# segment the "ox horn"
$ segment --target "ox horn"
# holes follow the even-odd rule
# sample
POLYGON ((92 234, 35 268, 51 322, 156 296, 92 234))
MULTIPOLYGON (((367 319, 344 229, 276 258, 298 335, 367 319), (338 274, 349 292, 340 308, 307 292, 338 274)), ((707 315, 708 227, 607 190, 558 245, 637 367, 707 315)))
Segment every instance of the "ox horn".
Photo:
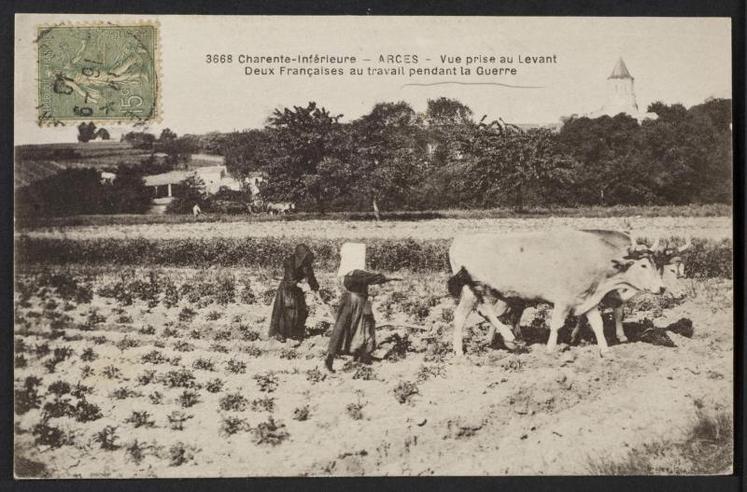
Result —
POLYGON ((652 245, 650 249, 652 251, 656 251, 660 246, 660 238, 657 237, 657 238, 652 245))

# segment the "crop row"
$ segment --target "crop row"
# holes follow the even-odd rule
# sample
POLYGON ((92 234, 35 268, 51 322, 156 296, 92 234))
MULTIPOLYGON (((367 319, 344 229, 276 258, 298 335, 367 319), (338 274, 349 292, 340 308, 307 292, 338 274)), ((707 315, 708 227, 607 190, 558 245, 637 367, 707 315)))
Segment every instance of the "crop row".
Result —
MULTIPOLYGON (((126 239, 92 239, 88 240, 19 237, 15 244, 16 265, 45 264, 174 266, 182 267, 229 266, 278 269, 297 243, 305 242, 315 254, 315 268, 332 272, 339 263, 339 250, 342 243, 352 239, 335 239, 271 237, 168 239, 154 240, 142 238, 126 239)), ((381 239, 366 239, 369 268, 380 271, 447 272, 449 268, 447 251, 449 246, 449 240, 381 239)), ((732 278, 733 245, 731 240, 692 239, 692 247, 682 255, 686 277, 708 278, 713 277, 732 278)), ((680 244, 684 241, 680 238, 670 238, 671 243, 680 244)))

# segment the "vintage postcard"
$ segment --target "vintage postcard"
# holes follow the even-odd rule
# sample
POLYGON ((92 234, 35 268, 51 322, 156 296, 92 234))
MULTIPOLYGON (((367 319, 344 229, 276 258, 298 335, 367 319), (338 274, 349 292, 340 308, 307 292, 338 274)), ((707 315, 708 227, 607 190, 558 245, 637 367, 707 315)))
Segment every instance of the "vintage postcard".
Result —
POLYGON ((14 118, 14 471, 18 479, 304 476, 720 475, 733 473, 734 401, 731 23, 729 18, 241 16, 18 14, 15 19, 14 118))

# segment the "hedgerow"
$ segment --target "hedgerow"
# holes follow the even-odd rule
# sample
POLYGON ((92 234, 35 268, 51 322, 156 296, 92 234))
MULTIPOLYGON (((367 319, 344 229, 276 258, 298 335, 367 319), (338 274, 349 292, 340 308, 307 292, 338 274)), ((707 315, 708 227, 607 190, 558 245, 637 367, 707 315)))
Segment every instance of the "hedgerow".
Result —
MULTIPOLYGON (((16 242, 15 247, 18 264, 64 264, 199 267, 209 265, 280 269, 284 260, 298 242, 303 242, 311 248, 315 256, 315 269, 333 271, 339 264, 339 251, 341 244, 352 239, 328 239, 287 237, 243 238, 202 238, 153 240, 144 238, 122 239, 101 238, 88 240, 37 238, 22 236, 16 242)), ((448 256, 449 239, 420 240, 409 239, 366 239, 369 268, 376 271, 449 272, 448 256)), ((733 242, 729 240, 693 239, 693 246, 682 255, 687 277, 732 277, 733 242)), ((228 301, 236 294, 229 288, 221 300, 228 301)))

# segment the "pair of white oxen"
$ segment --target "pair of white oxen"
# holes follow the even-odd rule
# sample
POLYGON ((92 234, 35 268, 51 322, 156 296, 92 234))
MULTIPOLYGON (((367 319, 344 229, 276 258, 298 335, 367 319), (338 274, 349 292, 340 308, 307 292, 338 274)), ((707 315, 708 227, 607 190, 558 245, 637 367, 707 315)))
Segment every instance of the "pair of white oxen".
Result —
POLYGON ((622 330, 623 303, 642 290, 662 295, 666 289, 663 277, 680 277, 684 273, 680 255, 690 244, 677 248, 659 248, 659 240, 651 247, 640 245, 629 234, 607 230, 563 230, 557 231, 504 234, 471 234, 455 238, 449 250, 449 258, 453 275, 448 282, 449 292, 460 301, 454 316, 453 348, 457 355, 462 355, 463 326, 473 309, 491 323, 488 339, 492 342, 498 329, 507 348, 516 349, 520 317, 525 308, 541 303, 553 304, 549 326, 548 353, 555 350, 559 330, 569 315, 586 317, 594 333, 602 355, 610 351, 604 336, 600 305, 613 305, 617 339, 622 342, 627 340, 622 330), (497 318, 505 313, 513 326, 513 331, 497 318))

